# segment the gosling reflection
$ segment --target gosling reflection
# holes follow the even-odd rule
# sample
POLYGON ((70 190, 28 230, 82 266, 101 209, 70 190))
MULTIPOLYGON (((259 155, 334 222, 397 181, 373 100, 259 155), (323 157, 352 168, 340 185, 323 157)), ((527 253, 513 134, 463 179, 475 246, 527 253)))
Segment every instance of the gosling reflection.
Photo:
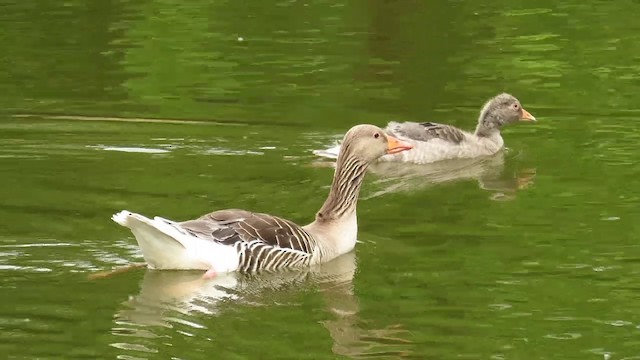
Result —
POLYGON ((285 288, 307 288, 315 285, 324 299, 327 310, 332 314, 333 319, 322 322, 333 340, 332 350, 337 354, 356 358, 374 356, 381 354, 395 356, 406 356, 411 353, 411 342, 405 338, 409 333, 396 324, 382 329, 366 329, 361 327, 363 323, 359 316, 359 304, 354 292, 353 279, 357 268, 355 254, 351 252, 326 263, 312 267, 305 271, 294 271, 262 274, 249 276, 234 273, 221 275, 211 280, 202 280, 202 272, 168 271, 147 271, 142 281, 139 294, 125 301, 125 309, 120 310, 116 316, 116 323, 120 324, 124 322, 133 324, 171 327, 172 313, 177 312, 185 314, 201 313, 215 315, 224 310, 223 304, 243 303, 258 306, 267 303, 273 293, 285 288))
MULTIPOLYGON (((536 173, 535 168, 528 168, 520 170, 510 170, 505 167, 505 152, 503 151, 492 156, 469 159, 456 159, 421 165, 404 163, 384 162, 378 162, 371 165, 369 171, 378 177, 374 182, 377 190, 363 198, 372 198, 391 193, 414 191, 449 182, 476 180, 480 188, 491 193, 490 200, 502 201, 515 199, 517 192, 525 189, 533 184, 536 173)), ((334 166, 326 161, 317 161, 314 166, 334 166)))

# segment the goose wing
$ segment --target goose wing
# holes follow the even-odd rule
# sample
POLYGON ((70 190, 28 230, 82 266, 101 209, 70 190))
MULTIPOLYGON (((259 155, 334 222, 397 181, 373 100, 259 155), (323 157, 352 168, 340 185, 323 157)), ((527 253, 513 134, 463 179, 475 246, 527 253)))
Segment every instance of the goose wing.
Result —
POLYGON ((272 215, 235 209, 217 211, 204 215, 197 219, 179 223, 180 227, 194 237, 217 242, 226 245, 235 247, 239 256, 239 269, 248 272, 263 270, 274 270, 282 268, 303 266, 309 264, 315 246, 315 242, 312 236, 295 223, 272 215))

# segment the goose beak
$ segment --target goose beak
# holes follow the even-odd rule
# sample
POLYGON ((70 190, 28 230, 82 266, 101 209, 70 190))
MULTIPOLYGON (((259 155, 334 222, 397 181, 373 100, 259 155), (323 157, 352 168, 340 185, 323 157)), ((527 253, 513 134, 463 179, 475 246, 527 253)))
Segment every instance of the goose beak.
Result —
POLYGON ((412 149, 413 147, 414 146, 406 142, 401 141, 396 138, 392 136, 387 135, 388 145, 388 147, 386 153, 389 154, 393 154, 412 149))
POLYGON ((522 121, 529 121, 533 122, 537 121, 535 117, 523 108, 522 110, 523 114, 521 120, 522 121))

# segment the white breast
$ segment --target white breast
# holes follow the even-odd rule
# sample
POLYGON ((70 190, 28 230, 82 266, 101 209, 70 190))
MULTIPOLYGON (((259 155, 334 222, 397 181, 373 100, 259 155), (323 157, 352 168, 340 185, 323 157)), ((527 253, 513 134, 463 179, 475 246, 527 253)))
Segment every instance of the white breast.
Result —
POLYGON ((356 212, 355 211, 350 215, 343 219, 321 224, 315 222, 302 227, 316 238, 318 248, 314 249, 313 254, 312 263, 326 262, 334 258, 349 252, 353 250, 357 241, 358 228, 356 212))

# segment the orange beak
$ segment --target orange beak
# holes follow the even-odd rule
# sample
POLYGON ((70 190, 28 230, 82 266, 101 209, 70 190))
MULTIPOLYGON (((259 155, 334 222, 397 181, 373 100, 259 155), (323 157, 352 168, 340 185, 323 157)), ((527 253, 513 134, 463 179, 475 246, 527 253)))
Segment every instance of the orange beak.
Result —
POLYGON ((392 136, 387 135, 388 145, 388 147, 386 153, 389 154, 393 154, 412 149, 413 147, 414 146, 406 142, 401 141, 396 138, 392 136))
POLYGON ((536 120, 536 118, 531 114, 523 108, 522 109, 523 114, 521 120, 522 121, 528 121, 535 122, 536 120))

